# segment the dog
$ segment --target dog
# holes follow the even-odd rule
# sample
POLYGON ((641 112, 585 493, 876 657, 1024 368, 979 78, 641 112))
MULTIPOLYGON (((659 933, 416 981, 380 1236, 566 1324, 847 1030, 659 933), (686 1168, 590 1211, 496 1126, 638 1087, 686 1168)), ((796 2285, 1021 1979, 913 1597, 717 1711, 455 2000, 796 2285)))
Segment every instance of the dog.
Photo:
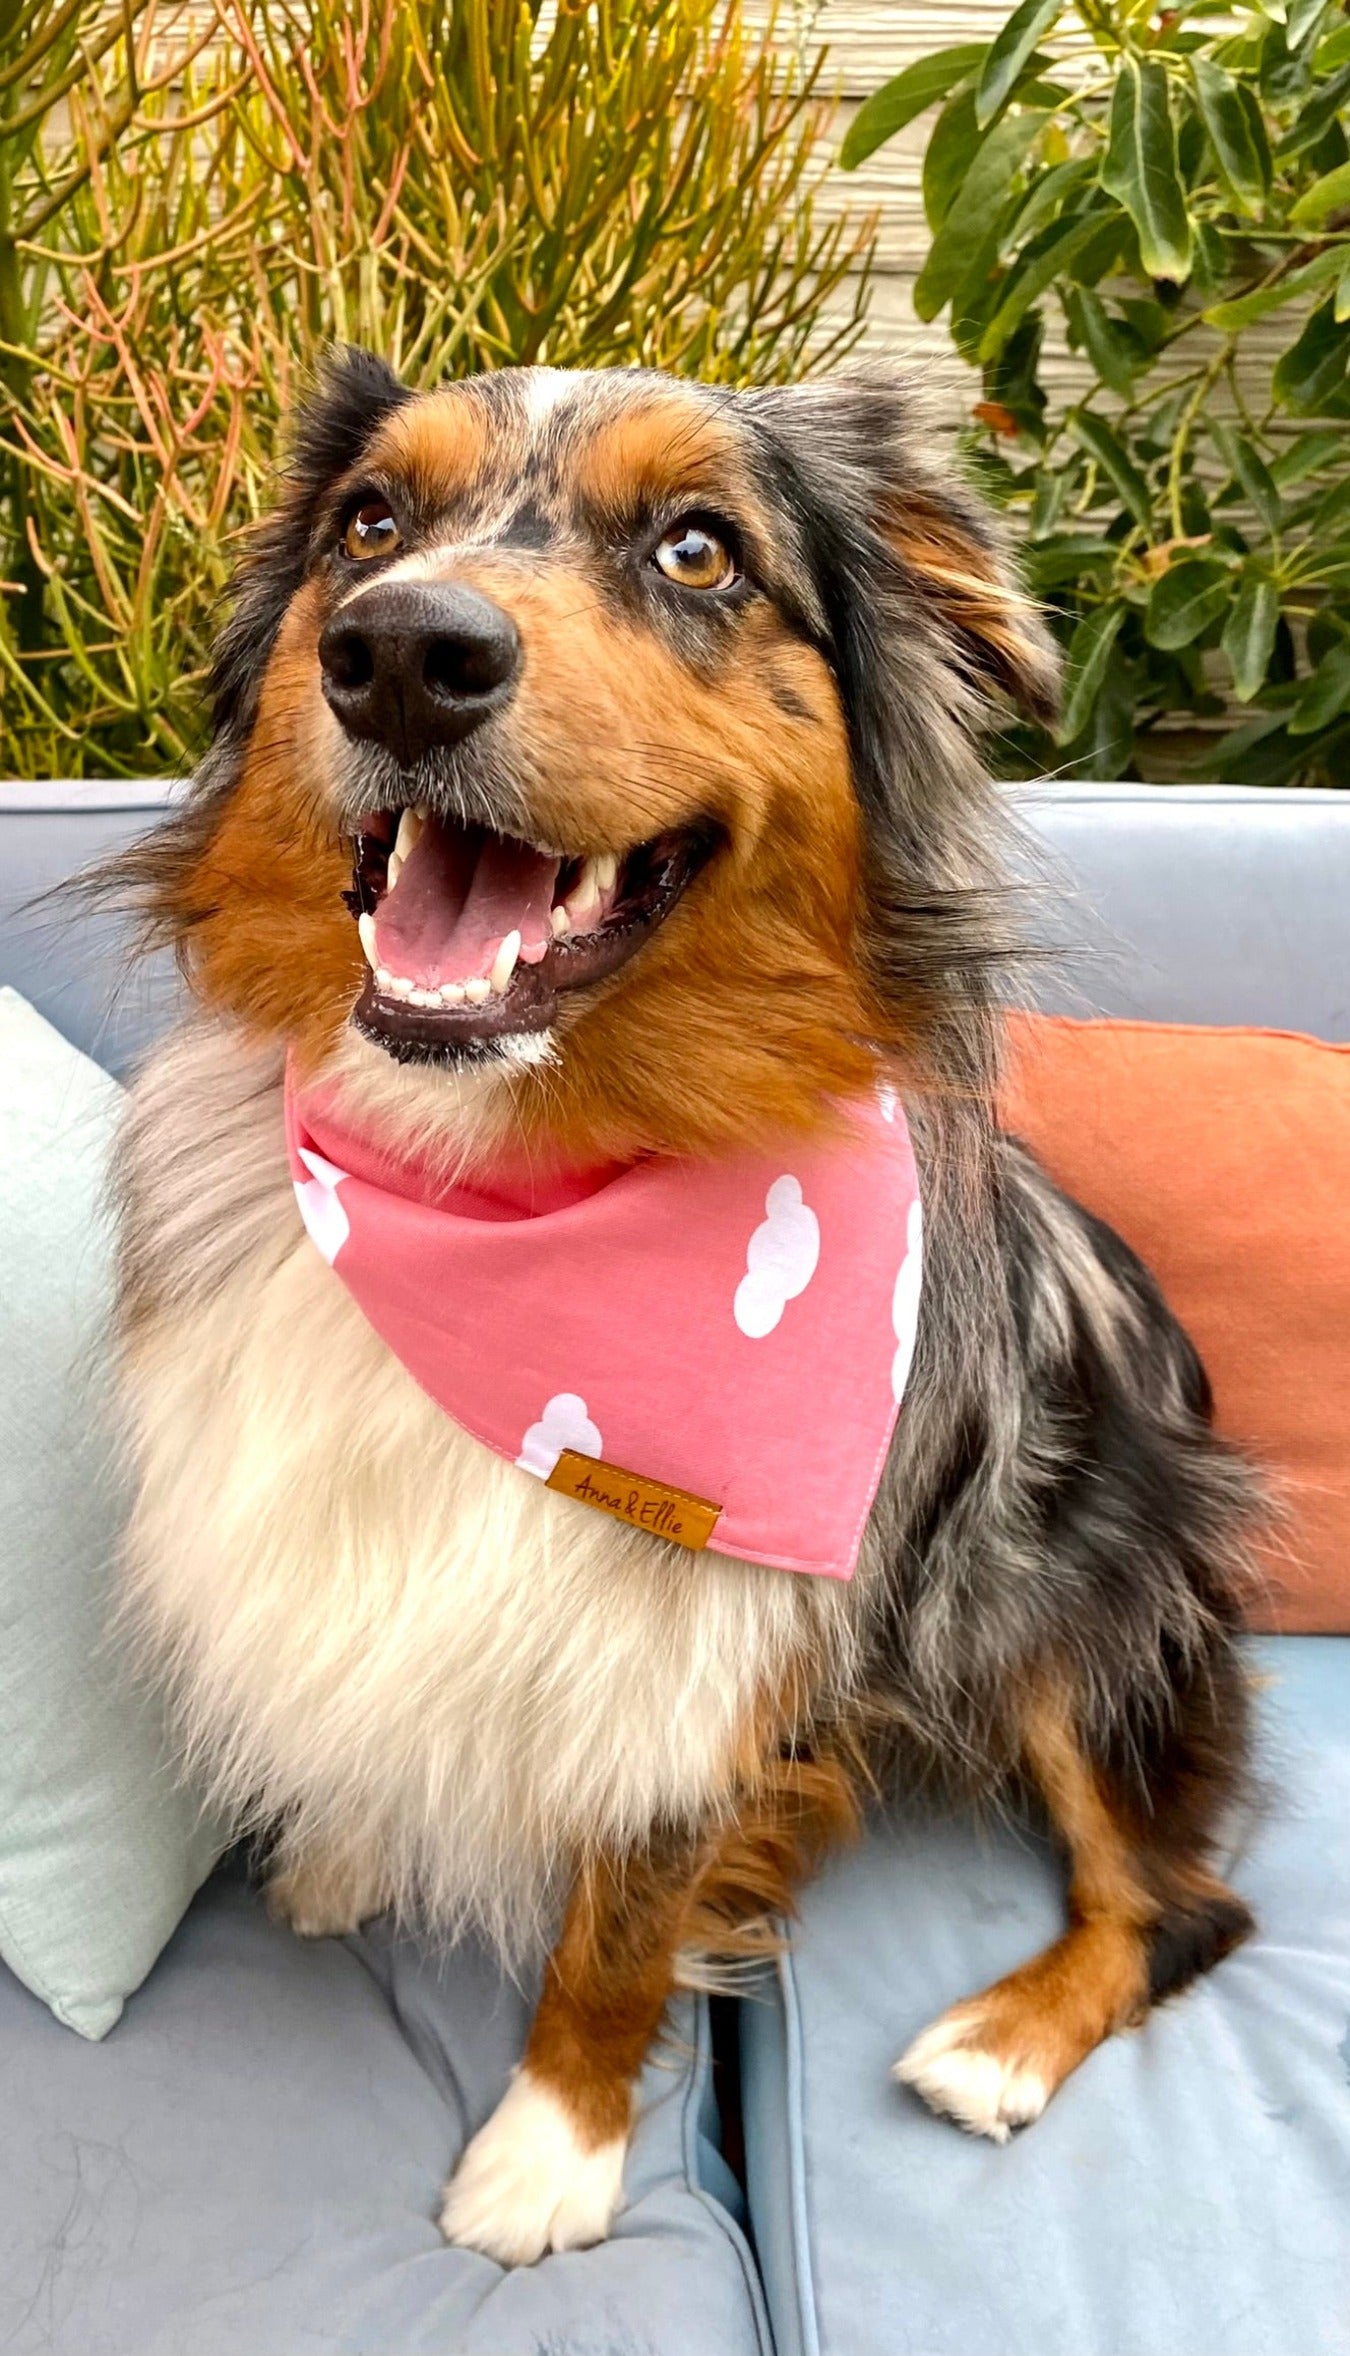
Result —
MULTIPOLYGON (((1014 950, 1004 803, 981 765, 980 736, 1011 705, 1047 718, 1058 688, 1052 639, 1018 586, 999 526, 943 458, 914 383, 882 372, 737 392, 635 371, 508 370, 415 395, 371 355, 335 353, 297 423, 288 474, 244 561, 214 670, 214 742, 185 801, 122 865, 157 938, 173 941, 196 1003, 135 1086, 119 1166, 123 1382, 139 1487, 126 1550, 130 1610, 175 1706, 187 1763, 239 1828, 269 1831, 272 1908, 304 1936, 342 1933, 391 1905, 448 1935, 475 1922, 518 1964, 539 1956, 543 1983, 521 2068, 447 2186, 445 2236, 511 2264, 603 2239, 618 2211, 637 2074, 677 1982, 765 1948, 803 1876, 854 1829, 869 1795, 931 1784, 975 1802, 1030 1792, 1066 1854, 1067 1928, 1046 1952, 941 2017, 900 2058, 895 2075, 941 2114, 998 2142, 1031 2121, 1095 2045, 1223 1957, 1252 1927, 1214 1862, 1226 1815, 1249 1775, 1250 1707, 1236 1641, 1258 1492, 1248 1467, 1214 1434, 1205 1372, 1146 1270, 995 1124, 1000 998, 1014 950), (487 1185, 496 1169, 717 1172, 838 1137, 840 1108, 890 1089, 905 1113, 923 1202, 923 1279, 913 1357, 849 1576, 809 1576, 619 1519, 508 1460, 430 1396, 305 1231, 286 1089, 314 1088, 387 1163, 487 1185), (476 875, 503 932, 465 975, 395 970, 400 942, 447 938, 476 875)), ((511 1366, 521 1331, 505 1313, 469 1337, 479 1365, 511 1366)), ((580 1255, 569 1282, 603 1286, 605 1269, 580 1255)))

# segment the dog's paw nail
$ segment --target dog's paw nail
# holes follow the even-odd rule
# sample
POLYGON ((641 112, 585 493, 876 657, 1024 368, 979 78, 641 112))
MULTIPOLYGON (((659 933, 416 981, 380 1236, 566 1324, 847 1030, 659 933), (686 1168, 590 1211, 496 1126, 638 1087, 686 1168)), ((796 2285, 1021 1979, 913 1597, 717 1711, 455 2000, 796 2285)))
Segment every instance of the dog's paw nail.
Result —
POLYGON ((935 2111, 969 2131, 1000 2143, 1008 2141, 1012 2127, 1028 2124, 1040 2116, 1052 2090, 1037 2072, 978 2044, 978 2026, 967 2019, 944 2017, 923 2031, 894 2066, 892 2076, 915 2091, 935 2111))
POLYGON ((620 2205, 626 2135, 589 2148, 581 2140, 563 2104, 525 2068, 521 2068, 495 2113, 468 2145, 447 2190, 440 2221, 447 2242, 477 2250, 504 2265, 529 2265, 547 2252, 584 2248, 605 2239, 620 2205))

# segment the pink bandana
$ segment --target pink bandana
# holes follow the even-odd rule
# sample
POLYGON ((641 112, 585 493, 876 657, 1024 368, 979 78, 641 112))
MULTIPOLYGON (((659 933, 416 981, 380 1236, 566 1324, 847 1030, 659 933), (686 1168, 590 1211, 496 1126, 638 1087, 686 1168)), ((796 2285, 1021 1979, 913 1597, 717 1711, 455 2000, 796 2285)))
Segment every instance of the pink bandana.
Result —
POLYGON ((307 1231, 383 1341, 453 1420, 523 1472, 658 1535, 791 1571, 851 1577, 913 1357, 921 1282, 921 1214, 915 1165, 904 1113, 889 1087, 851 1109, 855 1138, 785 1145, 780 1155, 705 1164, 661 1158, 550 1182, 437 1183, 342 1128, 321 1091, 293 1091, 288 1080, 285 1125, 297 1200, 307 1231))

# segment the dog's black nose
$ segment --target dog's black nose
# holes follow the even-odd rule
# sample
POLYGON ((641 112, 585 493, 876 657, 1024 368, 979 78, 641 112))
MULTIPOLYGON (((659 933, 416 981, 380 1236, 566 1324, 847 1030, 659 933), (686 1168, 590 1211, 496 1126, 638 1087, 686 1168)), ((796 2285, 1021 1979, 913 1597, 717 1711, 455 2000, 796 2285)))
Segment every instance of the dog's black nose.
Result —
POLYGON ((508 698, 519 666, 520 642, 511 616, 473 589, 457 584, 390 581, 362 592, 330 619, 319 640, 323 694, 349 735, 384 745, 405 766, 435 747, 456 744, 508 698))

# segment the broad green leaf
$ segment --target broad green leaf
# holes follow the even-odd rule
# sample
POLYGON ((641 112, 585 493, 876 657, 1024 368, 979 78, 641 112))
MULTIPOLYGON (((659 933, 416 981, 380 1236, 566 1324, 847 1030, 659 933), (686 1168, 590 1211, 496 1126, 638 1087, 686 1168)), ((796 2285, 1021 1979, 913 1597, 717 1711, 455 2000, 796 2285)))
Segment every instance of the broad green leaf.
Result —
POLYGON ((1289 734, 1296 736, 1308 735, 1325 727, 1350 705, 1350 646, 1342 642, 1325 655, 1305 687, 1288 721, 1289 734))
POLYGON ((1124 206, 1136 226, 1144 270, 1148 276, 1182 282, 1190 275, 1191 227, 1177 165, 1176 141, 1166 69, 1155 60, 1141 60, 1126 51, 1121 58, 1112 100, 1108 145, 1100 174, 1102 186, 1124 206))
POLYGON ((1114 571, 1121 551, 1116 542, 1080 534, 1069 534, 1050 539, 1026 552, 1023 560, 1029 585, 1038 595, 1077 580, 1084 575, 1103 576, 1114 571))
POLYGON ((1346 259, 1343 249, 1333 247, 1321 252, 1306 264, 1292 270, 1271 284, 1206 310, 1203 314, 1204 322, 1228 334, 1236 332, 1300 295, 1325 284, 1338 275, 1346 259))
POLYGON ((1113 208, 1093 216, 1099 224, 1095 236, 1078 256, 1070 273, 1076 283, 1093 287, 1119 269, 1131 272, 1130 253, 1137 245, 1137 236, 1128 214, 1113 208))
POLYGON ((1114 391, 1128 396, 1139 372, 1147 363, 1148 353, 1141 339, 1128 328, 1111 317, 1095 290, 1069 289, 1064 300, 1080 340, 1098 376, 1114 391))
POLYGON ((1063 511, 1069 488, 1069 476, 1065 468, 1057 466, 1041 470, 1037 480, 1027 524, 1028 537, 1032 543, 1043 542, 1051 537, 1063 511))
POLYGON ((886 141, 949 93, 959 81, 978 70, 986 56, 987 43, 965 43, 944 49, 913 64, 868 98, 851 124, 841 146, 839 160, 844 169, 854 169, 886 141))
POLYGON ((1004 252, 1024 247, 1053 219, 1067 200, 1082 183, 1096 177, 1096 162, 1092 156, 1065 161, 1040 174, 1033 182, 1021 207, 1005 237, 1004 252))
POLYGON ((1271 465, 1271 475, 1283 493, 1345 454, 1346 444, 1343 434, 1315 430, 1301 433, 1271 465))
POLYGON ((1275 583, 1269 576, 1251 569, 1246 574, 1220 641, 1232 673, 1234 691, 1241 702, 1250 702, 1264 682, 1274 648, 1279 619, 1279 596, 1275 583))
POLYGON ((973 89, 966 89, 956 94, 944 107, 930 135, 922 164, 922 190, 925 214, 930 230, 937 235, 981 141, 975 114, 973 89))
POLYGON ((1350 95, 1350 65, 1346 65, 1319 87, 1303 106, 1293 127, 1278 143, 1275 150, 1276 158, 1284 162, 1317 145, 1327 130, 1337 119, 1350 95))
POLYGON ((1200 52, 1191 58, 1191 71, 1201 116, 1222 175, 1239 209, 1256 218, 1263 212, 1271 174, 1271 162, 1262 113, 1253 92, 1247 85, 1239 83, 1200 52))
POLYGON ((1350 477, 1346 477, 1328 489, 1314 509, 1309 522, 1310 537, 1314 547, 1325 551, 1329 542, 1350 517, 1350 477))
POLYGON ((1061 14, 1062 0, 1022 0, 989 47, 974 97, 977 119, 982 129, 991 123, 1009 97, 1040 38, 1061 14))
POLYGON ((1061 273, 1096 230, 1096 218, 1089 217, 1058 226, 1038 254, 1025 256, 1020 265, 1015 265, 1005 294, 978 344, 978 358, 985 363, 996 357, 1025 313, 1061 273))
POLYGON ((1338 282, 1333 300, 1333 313, 1337 324, 1344 323, 1350 318, 1350 257, 1347 257, 1346 266, 1338 282))
POLYGON ((1301 228, 1319 227, 1331 214, 1350 205, 1350 162, 1341 165, 1312 184, 1291 208, 1288 218, 1292 225, 1301 228))
POLYGON ((1213 418, 1209 422, 1209 432, 1231 474, 1236 478, 1250 503, 1271 533, 1278 533, 1284 521, 1283 508, 1279 490, 1264 461, 1251 443, 1223 419, 1213 418))
POLYGON ((997 219, 1022 160, 1045 120, 1041 113, 1018 113, 1005 117, 984 140, 975 155, 928 254, 913 293, 914 310, 923 321, 934 318, 960 284, 997 219))
POLYGON ((1291 50, 1299 50, 1318 24, 1325 10, 1325 0, 1287 0, 1286 37, 1291 50))
POLYGON ((1192 644, 1226 608, 1232 592, 1231 576, 1223 566, 1208 559, 1186 559, 1170 566, 1152 587, 1144 622, 1145 634, 1151 645, 1171 652, 1192 644))
POLYGON ((1319 75, 1329 73, 1350 61, 1350 26, 1345 26, 1328 36, 1317 48, 1314 61, 1315 70, 1319 75))
POLYGON ((1139 524, 1147 527, 1152 513, 1152 499, 1147 482, 1110 426, 1094 412, 1079 409, 1069 413, 1066 422, 1074 436, 1095 460, 1114 486, 1123 504, 1139 524))
POLYGON ((1061 717, 1055 733, 1057 742, 1067 744, 1079 735, 1085 727, 1107 672, 1113 647, 1129 610, 1122 604, 1098 606, 1078 622, 1070 641, 1066 661, 1065 694, 1061 717))
POLYGON ((1350 355, 1350 333, 1335 319, 1333 302, 1327 300, 1311 313, 1295 343, 1282 356, 1272 375, 1272 391, 1276 401, 1297 415, 1316 415, 1344 381, 1350 355))

